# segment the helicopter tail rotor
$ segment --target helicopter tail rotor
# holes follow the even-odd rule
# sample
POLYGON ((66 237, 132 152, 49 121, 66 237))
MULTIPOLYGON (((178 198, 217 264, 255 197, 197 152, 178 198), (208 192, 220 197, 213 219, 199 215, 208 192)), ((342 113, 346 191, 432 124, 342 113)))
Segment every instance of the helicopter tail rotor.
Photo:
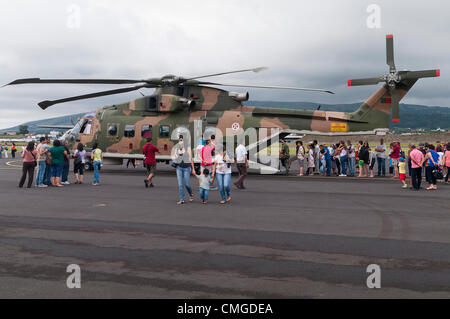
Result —
POLYGON ((373 85, 377 84, 380 82, 385 82, 389 93, 391 97, 392 117, 392 122, 397 123, 400 121, 399 114, 399 95, 397 89, 399 83, 404 80, 416 80, 420 78, 433 77, 440 77, 440 69, 432 70, 410 71, 397 71, 395 66, 394 57, 394 52, 393 35, 390 34, 386 36, 386 62, 389 67, 389 73, 376 78, 368 78, 348 80, 348 86, 373 85))

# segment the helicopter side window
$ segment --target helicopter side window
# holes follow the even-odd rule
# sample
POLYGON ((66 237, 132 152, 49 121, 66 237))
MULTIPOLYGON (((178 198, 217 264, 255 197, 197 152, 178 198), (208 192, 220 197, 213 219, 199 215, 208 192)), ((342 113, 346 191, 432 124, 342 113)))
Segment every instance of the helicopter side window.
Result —
POLYGON ((117 135, 117 125, 113 124, 108 127, 108 135, 109 137, 113 137, 117 135))
POLYGON ((166 125, 163 125, 161 126, 160 127, 159 137, 161 138, 168 138, 169 136, 170 130, 170 126, 166 125))
POLYGON ((135 135, 135 126, 133 125, 126 125, 124 129, 124 137, 133 138, 135 135))
POLYGON ((141 137, 146 138, 151 138, 152 136, 152 125, 143 125, 141 129, 141 137))
POLYGON ((180 96, 184 96, 184 90, 185 88, 181 86, 177 86, 176 88, 175 86, 175 95, 180 96))

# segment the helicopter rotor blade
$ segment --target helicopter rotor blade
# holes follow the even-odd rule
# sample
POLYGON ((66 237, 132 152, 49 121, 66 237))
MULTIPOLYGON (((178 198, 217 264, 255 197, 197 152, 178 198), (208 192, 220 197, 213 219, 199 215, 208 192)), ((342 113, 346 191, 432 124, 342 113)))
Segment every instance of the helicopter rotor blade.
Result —
POLYGON ((440 70, 438 69, 434 69, 436 70, 429 70, 413 71, 409 71, 404 74, 401 75, 401 79, 413 79, 429 77, 439 77, 440 75, 440 70))
POLYGON ((149 86, 147 85, 140 85, 138 86, 137 86, 126 88, 112 90, 104 91, 93 93, 77 96, 49 101, 51 100, 46 100, 39 103, 38 104, 43 110, 55 104, 63 103, 71 101, 86 99, 94 98, 104 96, 117 94, 129 92, 143 88, 149 88, 149 86))
POLYGON ((390 68, 390 72, 395 72, 396 70, 394 60, 394 54, 393 35, 391 34, 387 35, 386 36, 386 54, 387 64, 388 64, 390 68))
POLYGON ((391 97, 392 117, 392 121, 393 123, 397 123, 400 121, 399 114, 399 102, 397 90, 396 91, 395 85, 391 86, 390 84, 389 89, 389 90, 391 97))
POLYGON ((137 83, 146 82, 145 80, 141 80, 119 79, 51 79, 29 78, 25 78, 23 79, 19 79, 9 83, 3 86, 23 84, 133 84, 137 83))
POLYGON ((348 80, 348 86, 352 86, 369 85, 374 85, 379 83, 380 82, 381 82, 380 78, 364 78, 362 79, 356 79, 348 80))
POLYGON ((257 88, 276 89, 294 90, 303 91, 314 91, 323 92, 331 94, 335 93, 329 90, 312 88, 301 88, 293 87, 273 86, 261 86, 257 85, 237 84, 225 84, 221 83, 205 82, 200 82, 197 84, 203 84, 220 86, 239 87, 257 88))
POLYGON ((199 76, 186 79, 187 80, 192 80, 201 78, 210 77, 228 74, 246 72, 252 72, 257 73, 268 69, 268 67, 256 67, 258 68, 247 69, 232 71, 225 72, 212 74, 199 76))

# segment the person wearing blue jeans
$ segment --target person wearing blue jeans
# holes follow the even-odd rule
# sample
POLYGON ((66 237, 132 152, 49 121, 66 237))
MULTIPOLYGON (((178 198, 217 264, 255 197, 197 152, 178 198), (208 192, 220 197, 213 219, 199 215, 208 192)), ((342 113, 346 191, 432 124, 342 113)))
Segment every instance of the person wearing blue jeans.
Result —
POLYGON ((202 201, 202 203, 206 203, 208 199, 209 189, 209 188, 207 189, 200 187, 200 198, 202 201))
POLYGON ((94 172, 93 185, 99 185, 100 183, 99 176, 99 172, 101 164, 101 161, 94 161, 93 164, 94 172))
POLYGON ((332 160, 330 155, 326 160, 326 174, 327 176, 331 176, 332 164, 332 160))
POLYGON ((355 173, 355 166, 356 160, 355 162, 355 157, 348 157, 348 165, 349 175, 353 176, 355 173))
POLYGON ((346 177, 347 169, 346 170, 347 162, 347 156, 345 155, 346 156, 342 156, 340 157, 341 169, 341 175, 345 175, 346 177))
POLYGON ((225 150, 221 151, 223 152, 218 152, 214 159, 214 163, 212 175, 213 179, 216 178, 218 183, 221 199, 220 203, 223 204, 231 200, 230 192, 231 170, 231 165, 233 162, 231 153, 229 153, 225 150))
POLYGON ((44 178, 46 170, 46 164, 45 160, 40 160, 42 161, 37 161, 38 167, 38 169, 36 181, 36 185, 39 187, 46 187, 41 185, 44 185, 44 178))
POLYGON ((192 188, 190 182, 191 173, 195 174, 195 170, 191 150, 188 144, 185 145, 182 134, 179 137, 179 142, 173 147, 172 151, 173 165, 176 166, 176 172, 178 184, 180 200, 176 204, 185 204, 185 188, 189 195, 189 200, 190 202, 194 201, 192 188))
POLYGON ((355 166, 356 162, 355 155, 355 148, 352 144, 350 140, 348 140, 347 143, 347 159, 348 163, 347 164, 350 177, 355 175, 355 166))
MULTIPOLYGON (((36 175, 36 186, 39 187, 46 187, 49 185, 44 184, 46 175, 46 165, 47 153, 49 149, 47 142, 47 138, 45 137, 41 137, 40 142, 36 149, 37 153, 37 161, 38 171, 36 175)), ((46 179, 50 180, 50 176, 46 179)))
POLYGON ((231 177, 231 173, 227 174, 224 174, 218 173, 215 175, 217 180, 222 201, 221 202, 229 201, 231 199, 230 194, 231 189, 230 186, 231 177))
POLYGON ((94 177, 92 185, 96 186, 100 185, 99 175, 99 171, 101 166, 103 157, 102 151, 98 146, 98 142, 94 142, 91 154, 91 159, 93 163, 94 171, 94 177))
POLYGON ((208 174, 210 173, 208 169, 204 167, 202 174, 198 175, 197 176, 194 170, 194 175, 199 179, 200 185, 200 200, 201 198, 203 204, 207 203, 209 191, 212 180, 211 176, 208 174))
POLYGON ((376 175, 381 176, 381 175, 384 176, 386 175, 386 160, 385 158, 377 157, 378 174, 376 175))
POLYGON ((191 163, 187 164, 183 163, 186 165, 190 165, 186 167, 183 167, 179 164, 176 169, 177 178, 178 182, 179 190, 180 201, 184 202, 185 200, 185 190, 183 189, 186 189, 189 195, 191 203, 193 199, 193 193, 192 188, 190 184, 191 170, 192 169, 190 164, 191 163))

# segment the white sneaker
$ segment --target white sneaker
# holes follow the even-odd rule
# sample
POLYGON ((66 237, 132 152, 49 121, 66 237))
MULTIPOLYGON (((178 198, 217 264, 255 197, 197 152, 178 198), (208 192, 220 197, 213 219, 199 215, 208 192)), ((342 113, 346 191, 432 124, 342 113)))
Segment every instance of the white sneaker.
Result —
POLYGON ((346 177, 348 175, 342 174, 340 175, 338 176, 340 177, 346 177))
POLYGON ((41 184, 36 187, 43 188, 48 187, 48 185, 42 184, 41 184))
POLYGON ((70 182, 66 181, 67 182, 63 182, 60 184, 69 185, 70 185, 70 182))
POLYGON ((405 184, 401 187, 403 188, 407 188, 408 186, 409 185, 405 184))

